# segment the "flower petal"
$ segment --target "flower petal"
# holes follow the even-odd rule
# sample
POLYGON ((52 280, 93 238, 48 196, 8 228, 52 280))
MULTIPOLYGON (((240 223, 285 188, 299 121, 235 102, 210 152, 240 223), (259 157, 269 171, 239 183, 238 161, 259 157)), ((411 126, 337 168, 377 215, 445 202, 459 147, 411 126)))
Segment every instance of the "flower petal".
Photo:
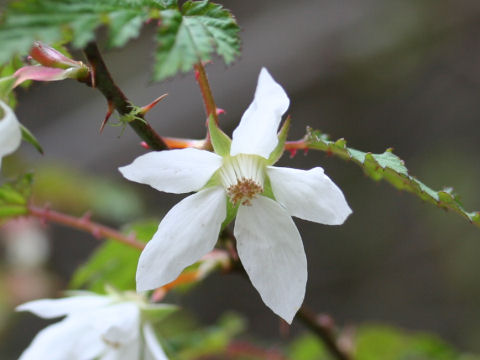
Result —
POLYGON ((112 302, 111 298, 105 296, 95 295, 82 295, 59 299, 42 299, 29 302, 19 305, 16 309, 16 311, 29 311, 42 318, 53 318, 76 313, 82 313, 108 304, 112 302))
POLYGON ((285 206, 287 210, 291 215, 307 220, 329 225, 341 225, 352 212, 346 201, 342 192, 337 186, 324 172, 322 168, 317 167, 307 171, 298 169, 274 167, 267 167, 267 173, 270 179, 274 195, 278 202, 285 206))
POLYGON ((20 356, 19 360, 36 360, 40 359, 59 360, 71 359, 74 360, 89 360, 98 356, 104 348, 100 337, 89 329, 86 322, 68 318, 60 322, 49 326, 38 333, 29 346, 20 356), (85 345, 89 346, 78 346, 81 344, 85 345))
POLYGON ((240 123, 233 133, 231 149, 231 155, 233 156, 241 153, 246 154, 253 154, 268 158, 270 154, 278 143, 277 132, 282 116, 289 107, 289 99, 283 88, 274 80, 266 69, 262 68, 259 77, 257 87, 253 101, 243 115, 240 123))
POLYGON ((43 81, 54 81, 63 80, 67 78, 76 71, 78 71, 77 68, 70 68, 66 69, 45 67, 46 66, 26 66, 17 70, 14 75, 17 79, 14 85, 15 88, 22 83, 28 80, 43 81))
POLYGON ((205 189, 184 199, 172 208, 162 220, 156 233, 152 239, 146 246, 140 257, 137 270, 137 291, 143 291, 162 286, 176 279, 183 269, 198 260, 205 254, 212 250, 218 238, 221 225, 226 216, 226 196, 223 187, 215 187, 205 189))
POLYGON ((129 180, 149 185, 160 191, 175 193, 184 193, 199 190, 204 186, 214 173, 222 164, 222 158, 214 153, 206 151, 190 148, 185 149, 160 151, 148 153, 138 157, 130 165, 119 168, 123 176, 129 180))
MULTIPOLYGON (((140 315, 140 311, 137 304, 133 302, 122 302, 119 303, 100 308, 96 311, 92 312, 88 314, 91 326, 95 329, 108 344, 118 344, 118 347, 139 337, 140 315)), ((86 316, 81 314, 80 314, 76 316, 86 316)))
POLYGON ((15 114, 11 108, 6 104, 0 100, 0 106, 3 111, 3 116, 0 120, 0 162, 2 157, 11 153, 15 151, 19 147, 21 140, 21 134, 20 125, 15 114))
POLYGON ((143 332, 145 340, 146 347, 145 351, 146 357, 145 355, 146 360, 168 360, 168 359, 160 344, 159 343, 154 331, 150 323, 145 323, 143 327, 143 332))
POLYGON ((261 196, 252 201, 252 206, 239 206, 234 232, 237 242, 237 250, 242 263, 254 287, 258 290, 265 304, 286 321, 291 323, 304 298, 307 276, 307 265, 305 253, 300 235, 292 219, 285 209, 278 203, 268 198, 261 196))

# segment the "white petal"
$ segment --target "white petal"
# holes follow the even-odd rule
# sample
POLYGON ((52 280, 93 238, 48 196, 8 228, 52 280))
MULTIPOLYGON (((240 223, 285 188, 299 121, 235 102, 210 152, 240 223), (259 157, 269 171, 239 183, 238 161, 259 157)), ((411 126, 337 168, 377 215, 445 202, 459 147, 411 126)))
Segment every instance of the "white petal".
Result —
POLYGON ((138 157, 129 165, 119 168, 123 176, 129 180, 149 185, 157 190, 172 193, 184 193, 199 190, 204 186, 214 173, 222 164, 222 157, 211 152, 190 148, 185 149, 160 151, 148 153, 138 157))
POLYGON ((94 295, 88 295, 86 296, 76 296, 58 299, 44 299, 28 302, 18 306, 15 311, 29 311, 40 317, 47 318, 54 318, 75 313, 79 313, 100 307, 106 305, 112 301, 112 299, 106 296, 94 295))
POLYGON ((140 257, 137 270, 137 291, 143 291, 162 286, 176 279, 183 269, 199 259, 208 252, 212 250, 218 238, 221 225, 226 216, 226 197, 223 187, 213 187, 201 191, 184 199, 172 208, 162 220, 156 233, 143 251, 140 257))
POLYGON ((101 356, 100 360, 144 360, 140 356, 141 352, 140 351, 140 339, 136 339, 135 341, 132 341, 122 346, 117 348, 109 347, 103 356, 101 356))
POLYGON ((254 99, 243 115, 240 123, 233 133, 231 149, 231 155, 233 156, 241 153, 246 154, 253 154, 268 158, 278 143, 277 132, 282 116, 289 107, 289 99, 283 88, 274 80, 266 69, 262 68, 259 77, 254 99))
POLYGON ((168 360, 168 359, 160 344, 150 323, 145 323, 143 327, 143 332, 145 340, 146 347, 145 351, 146 357, 145 355, 146 360, 168 360))
MULTIPOLYGON (((93 333, 89 334, 89 330, 86 322, 80 322, 67 318, 61 322, 51 325, 40 331, 26 350, 20 356, 19 360, 37 360, 41 359, 56 360, 63 360, 67 359, 76 360, 90 360, 99 355, 103 348, 100 337, 90 337, 93 333), (78 346, 79 340, 86 336, 90 341, 89 346, 78 346)), ((79 343, 85 344, 84 340, 79 343)))
POLYGON ((108 343, 122 345, 135 339, 138 339, 140 335, 139 331, 140 321, 140 311, 137 304, 133 302, 122 302, 101 308, 88 314, 89 319, 91 326, 101 333, 102 338, 108 343))
POLYGON ((268 198, 261 196, 252 201, 252 206, 239 206, 234 232, 237 242, 237 248, 240 259, 252 283, 260 294, 265 304, 286 321, 291 323, 304 298, 307 276, 307 265, 305 253, 300 235, 292 219, 285 209, 278 203, 268 198))
POLYGON ((267 167, 267 173, 270 179, 274 195, 278 202, 285 206, 287 210, 291 215, 307 220, 329 225, 341 225, 352 212, 346 201, 342 192, 324 172, 322 168, 317 167, 307 171, 297 169, 274 167, 267 167))
POLYGON ((13 152, 19 147, 21 140, 21 134, 20 125, 17 119, 15 114, 11 108, 2 101, 0 99, 0 106, 3 111, 3 116, 0 120, 0 158, 13 152))

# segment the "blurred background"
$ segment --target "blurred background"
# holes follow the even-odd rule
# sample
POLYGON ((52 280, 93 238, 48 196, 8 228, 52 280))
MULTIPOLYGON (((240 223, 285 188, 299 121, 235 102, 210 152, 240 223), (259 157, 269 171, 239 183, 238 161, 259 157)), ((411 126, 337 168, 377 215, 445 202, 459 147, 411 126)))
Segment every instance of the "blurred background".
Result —
MULTIPOLYGON (((392 146, 413 174, 435 190, 452 185, 467 210, 480 210, 480 164, 478 156, 480 149, 480 2, 473 0, 366 0, 272 1, 250 2, 217 0, 234 13, 242 30, 243 51, 239 59, 227 68, 218 58, 206 67, 218 107, 227 112, 219 117, 222 128, 230 135, 252 99, 259 71, 264 65, 290 96, 291 140, 303 137, 307 125, 329 134, 334 139, 344 137, 352 148, 379 153, 392 146)), ((465 352, 480 352, 480 230, 456 214, 444 212, 410 194, 397 191, 387 183, 371 181, 356 165, 311 150, 306 157, 301 152, 291 159, 286 153, 278 165, 305 168, 321 166, 343 191, 354 213, 342 227, 330 227, 297 220, 309 260, 309 277, 305 302, 313 310, 330 314, 340 325, 388 324, 405 329, 433 332, 465 352)), ((90 209, 95 219, 116 226, 148 216, 157 219, 182 198, 124 181, 116 169, 145 152, 131 128, 108 126, 101 135, 98 130, 108 106, 100 93, 73 81, 39 84, 18 92, 19 105, 16 111, 20 121, 36 135, 46 152, 41 157, 26 143, 19 152, 5 161, 5 174, 14 174, 18 168, 36 170, 36 204, 41 205, 48 201, 53 208, 79 215, 90 209)), ((73 272, 100 243, 90 236, 70 229, 31 222, 27 225, 13 224, 2 230, 0 320, 0 359, 15 359, 45 322, 23 315, 12 315, 12 308, 17 304, 38 297, 54 296, 67 287, 73 272), (27 238, 23 244, 30 254, 14 245, 13 234, 27 238)), ((161 83, 151 82, 154 28, 147 26, 139 39, 131 42, 123 49, 104 51, 106 62, 119 85, 135 104, 144 105, 165 92, 170 95, 146 117, 155 129, 164 136, 200 138, 205 135, 203 103, 192 72, 161 83)), ((215 274, 185 296, 173 299, 192 311, 203 324, 213 324, 226 309, 246 315, 250 335, 276 345, 286 340, 279 333, 279 320, 263 304, 251 284, 239 276, 215 274)), ((290 332, 301 332, 305 329, 295 320, 290 332)))

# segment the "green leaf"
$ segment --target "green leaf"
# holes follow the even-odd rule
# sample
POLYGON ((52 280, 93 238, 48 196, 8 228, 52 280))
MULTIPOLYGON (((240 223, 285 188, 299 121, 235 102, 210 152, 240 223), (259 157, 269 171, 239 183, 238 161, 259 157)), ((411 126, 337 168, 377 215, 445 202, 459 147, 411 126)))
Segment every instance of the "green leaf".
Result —
POLYGON ((30 197, 33 180, 33 174, 26 174, 13 181, 4 183, 0 188, 0 218, 6 218, 28 214, 28 209, 27 205, 30 197))
POLYGON ((391 149, 387 149, 383 154, 375 154, 361 151, 347 147, 347 143, 343 138, 336 141, 329 140, 328 136, 317 130, 313 130, 309 128, 304 139, 306 145, 308 149, 320 150, 339 157, 345 160, 350 160, 359 165, 368 176, 377 181, 384 180, 392 184, 395 188, 413 193, 423 200, 446 210, 451 210, 461 215, 467 219, 472 223, 480 227, 480 212, 468 212, 464 209, 456 195, 449 188, 438 191, 432 189, 411 175, 405 165, 403 160, 393 153, 391 149))
MULTIPOLYGON (((135 289, 135 276, 138 259, 141 251, 129 247, 113 240, 106 240, 90 257, 85 264, 76 271, 73 276, 70 287, 74 289, 84 288, 99 293, 105 293, 107 285, 112 286, 119 291, 135 289)), ((158 221, 147 221, 131 225, 125 230, 125 234, 135 233, 137 238, 141 241, 147 242, 152 238, 158 227, 158 221)))
POLYGON ((0 54, 0 64, 5 63, 16 54, 25 55, 30 49, 34 40, 39 40, 49 44, 70 42, 77 48, 82 48, 90 41, 95 39, 95 32, 101 25, 109 29, 108 44, 113 47, 123 46, 129 40, 138 36, 143 24, 151 20, 159 21, 159 29, 157 37, 158 47, 156 55, 155 78, 160 80, 180 72, 190 71, 196 62, 210 60, 215 51, 228 64, 240 53, 239 28, 231 14, 221 6, 207 1, 187 1, 179 9, 177 1, 169 0, 86 0, 82 1, 72 0, 21 0, 11 2, 0 25, 0 43, 2 47, 0 54))
POLYGON ((205 1, 186 1, 181 10, 172 8, 161 12, 161 23, 157 38, 158 44, 154 76, 158 81, 178 73, 190 71, 197 62, 210 60, 214 50, 229 65, 240 52, 240 41, 238 36, 239 28, 233 16, 220 5, 215 4, 205 1))
POLYGON ((283 125, 279 133, 278 134, 278 143, 277 145, 270 155, 267 162, 269 166, 274 164, 280 159, 284 152, 284 148, 291 122, 291 120, 290 116, 288 116, 283 125))
POLYGON ((421 359, 424 360, 454 360, 460 358, 459 354, 441 340, 432 335, 418 332, 410 333, 386 326, 366 326, 359 329, 359 334, 356 340, 357 360, 368 360, 372 359, 393 360, 421 359))
POLYGON ((211 115, 208 121, 208 126, 211 140, 215 153, 223 157, 230 155, 230 150, 232 141, 229 136, 224 133, 218 126, 213 117, 211 115))
POLYGON ((71 41, 75 47, 80 48, 95 37, 95 31, 99 26, 106 25, 109 29, 109 36, 108 41, 111 46, 123 46, 128 40, 137 37, 142 26, 150 17, 152 10, 160 10, 165 9, 164 5, 154 0, 121 1, 117 0, 85 0, 81 1, 73 0, 22 0, 11 2, 5 13, 5 16, 0 26, 0 41, 2 48, 0 55, 0 63, 6 62, 15 54, 25 55, 29 50, 34 40, 40 40, 47 43, 66 42, 71 41))
POLYGON ((35 148, 39 153, 44 154, 43 149, 40 144, 36 138, 25 126, 21 125, 21 129, 22 135, 23 140, 26 141, 35 147, 35 148))

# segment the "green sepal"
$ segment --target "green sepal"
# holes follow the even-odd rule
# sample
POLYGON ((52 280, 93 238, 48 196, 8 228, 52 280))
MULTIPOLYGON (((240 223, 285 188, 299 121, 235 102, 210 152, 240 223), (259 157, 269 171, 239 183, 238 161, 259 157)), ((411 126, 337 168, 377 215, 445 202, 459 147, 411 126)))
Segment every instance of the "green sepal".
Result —
POLYGON ((276 163, 282 156, 284 152, 284 148, 291 122, 291 120, 290 116, 288 116, 278 134, 278 143, 277 145, 270 155, 267 161, 267 165, 272 165, 276 163))
POLYGON ((235 218, 237 214, 238 210, 240 204, 234 205, 227 197, 227 210, 226 217, 222 224, 221 229, 222 232, 235 218))
POLYGON ((4 101, 9 102, 9 97, 15 83, 16 79, 13 75, 5 77, 1 78, 0 79, 0 100, 4 101))
POLYGON ((151 322, 157 322, 162 320, 174 312, 180 309, 178 306, 169 304, 159 304, 145 303, 140 305, 142 317, 147 320, 151 322))
POLYGON ((224 133, 218 126, 211 114, 208 120, 208 128, 211 140, 215 153, 223 157, 230 155, 230 150, 232 141, 229 136, 224 133))
POLYGON ((20 125, 23 140, 31 144, 39 153, 43 155, 44 153, 43 149, 39 142, 36 138, 26 127, 21 124, 20 125))
POLYGON ((262 194, 262 196, 264 196, 273 200, 276 201, 271 184, 270 180, 268 176, 265 176, 264 185, 264 190, 262 194))

